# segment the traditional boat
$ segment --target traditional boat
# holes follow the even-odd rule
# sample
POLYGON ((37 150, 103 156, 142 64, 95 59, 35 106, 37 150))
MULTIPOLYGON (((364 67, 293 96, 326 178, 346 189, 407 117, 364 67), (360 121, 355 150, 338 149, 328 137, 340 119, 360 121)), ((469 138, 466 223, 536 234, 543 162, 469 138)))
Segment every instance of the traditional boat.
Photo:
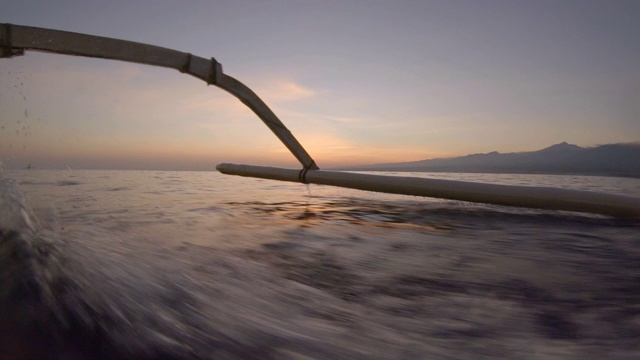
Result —
POLYGON ((626 218, 640 218, 640 198, 620 195, 545 187, 514 186, 410 177, 391 176, 320 170, 316 163, 294 136, 266 104, 252 90, 236 79, 224 73, 221 64, 213 58, 208 59, 171 49, 136 42, 57 30, 0 23, 0 58, 10 58, 22 55, 28 50, 124 61, 161 67, 172 68, 205 81, 209 85, 214 85, 230 93, 252 110, 289 150, 302 166, 301 170, 225 163, 217 165, 217 170, 225 174, 343 187, 371 191, 429 197, 509 206, 593 213, 626 218))

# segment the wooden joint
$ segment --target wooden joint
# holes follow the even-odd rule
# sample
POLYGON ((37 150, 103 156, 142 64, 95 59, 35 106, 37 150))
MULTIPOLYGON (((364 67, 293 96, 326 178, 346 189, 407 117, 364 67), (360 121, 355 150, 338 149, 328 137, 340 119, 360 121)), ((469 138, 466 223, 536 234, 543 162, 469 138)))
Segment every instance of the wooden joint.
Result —
POLYGON ((213 58, 211 58, 210 63, 210 70, 207 82, 208 85, 212 85, 218 84, 222 75, 222 65, 213 58))
POLYGON ((300 183, 308 184, 308 182, 306 179, 306 174, 307 174, 309 170, 317 170, 319 169, 317 165, 313 161, 302 169, 301 169, 298 175, 298 179, 300 183))
POLYGON ((0 58, 10 58, 15 56, 19 56, 24 54, 24 49, 14 49, 12 46, 12 28, 11 24, 0 24, 0 58))
POLYGON ((191 65, 192 55, 191 53, 187 53, 186 59, 184 63, 179 70, 182 73, 188 73, 190 70, 191 65))

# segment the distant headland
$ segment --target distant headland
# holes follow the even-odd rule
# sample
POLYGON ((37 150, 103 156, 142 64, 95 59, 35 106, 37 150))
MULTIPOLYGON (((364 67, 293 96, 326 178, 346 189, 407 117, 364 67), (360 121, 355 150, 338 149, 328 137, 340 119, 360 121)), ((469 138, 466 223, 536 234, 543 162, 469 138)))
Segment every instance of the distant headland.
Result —
POLYGON ((376 164, 346 167, 340 170, 371 171, 441 172, 462 172, 544 174, 564 174, 632 177, 640 178, 640 142, 628 143, 609 144, 586 148, 564 142, 537 151, 510 153, 501 153, 495 152, 474 154, 451 158, 439 158, 409 162, 376 164))

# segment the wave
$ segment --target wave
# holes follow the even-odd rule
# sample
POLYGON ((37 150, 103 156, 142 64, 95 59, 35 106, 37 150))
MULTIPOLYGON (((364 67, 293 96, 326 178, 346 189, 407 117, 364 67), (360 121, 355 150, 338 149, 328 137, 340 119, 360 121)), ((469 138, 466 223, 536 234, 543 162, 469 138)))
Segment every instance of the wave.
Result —
POLYGON ((59 244, 46 236, 37 225, 25 204, 24 197, 16 182, 11 179, 0 179, 0 350, 0 359, 128 359, 187 358, 183 356, 176 357, 176 350, 138 337, 134 345, 121 343, 114 339, 114 335, 123 336, 111 330, 106 332, 105 324, 109 324, 111 315, 107 312, 97 311, 99 304, 91 304, 84 298, 79 285, 64 270, 65 257, 59 244))
MULTIPOLYGON (((320 341, 296 335, 290 330, 284 330, 286 319, 272 319, 255 329, 255 321, 261 316, 263 299, 250 296, 258 289, 281 292, 289 287, 281 281, 278 289, 270 288, 277 279, 265 274, 264 269, 231 262, 214 251, 203 252, 203 247, 184 246, 181 251, 189 258, 205 253, 212 272, 218 272, 238 268, 233 273, 217 281, 227 295, 215 297, 219 289, 197 291, 198 286, 180 271, 174 269, 181 264, 170 257, 161 272, 155 272, 133 253, 125 255, 103 249, 114 236, 96 229, 80 232, 79 236, 86 236, 84 244, 57 238, 58 234, 40 228, 25 204, 24 197, 16 181, 4 179, 0 185, 0 207, 2 214, 0 225, 0 336, 0 359, 68 359, 73 360, 96 359, 273 359, 277 347, 290 347, 321 358, 332 358, 320 341), (283 322, 278 326, 272 325, 271 321, 283 322)), ((286 314, 284 304, 276 304, 281 313, 286 314)))
MULTIPOLYGON (((185 217, 178 230, 165 237, 159 232, 175 225, 158 220, 156 230, 150 231, 149 212, 128 211, 135 202, 109 207, 109 216, 130 221, 129 226, 97 221, 101 218, 85 208, 52 222, 47 220, 42 208, 34 207, 41 220, 31 212, 16 181, 0 180, 0 359, 251 359, 338 358, 361 359, 411 358, 529 358, 533 353, 548 354, 567 350, 576 359, 597 353, 606 359, 637 356, 640 250, 637 240, 638 222, 571 213, 509 209, 452 202, 424 202, 408 199, 384 201, 342 196, 318 196, 256 201, 239 198, 183 204, 170 217, 185 217), (217 225, 211 232, 198 232, 194 219, 217 225), (224 223, 211 221, 220 215, 224 223), (53 230, 46 227, 60 220, 53 230)), ((113 184, 89 190, 91 197, 112 197, 113 184)))

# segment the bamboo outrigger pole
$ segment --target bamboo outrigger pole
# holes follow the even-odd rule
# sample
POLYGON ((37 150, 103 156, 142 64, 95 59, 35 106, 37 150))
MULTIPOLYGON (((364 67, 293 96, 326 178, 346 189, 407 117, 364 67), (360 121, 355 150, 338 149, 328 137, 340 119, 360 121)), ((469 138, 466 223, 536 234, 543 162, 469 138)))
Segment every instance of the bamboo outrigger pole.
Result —
POLYGON ((259 97, 249 88, 237 80, 223 73, 221 65, 213 58, 207 59, 170 49, 129 41, 55 30, 6 24, 0 24, 0 59, 23 55, 25 50, 33 50, 80 56, 108 59, 172 68, 191 75, 232 94, 252 110, 277 136, 303 166, 302 170, 244 165, 221 164, 216 167, 220 173, 277 180, 337 186, 371 191, 420 196, 521 207, 594 213, 627 218, 640 218, 640 198, 609 194, 551 188, 499 185, 408 177, 384 176, 319 170, 315 162, 287 128, 259 97))
POLYGON ((228 174, 284 181, 309 183, 388 193, 438 198, 519 207, 593 213, 625 218, 640 218, 640 198, 612 194, 544 187, 516 186, 411 177, 388 176, 368 174, 318 170, 312 171, 223 163, 217 166, 218 171, 228 174))

